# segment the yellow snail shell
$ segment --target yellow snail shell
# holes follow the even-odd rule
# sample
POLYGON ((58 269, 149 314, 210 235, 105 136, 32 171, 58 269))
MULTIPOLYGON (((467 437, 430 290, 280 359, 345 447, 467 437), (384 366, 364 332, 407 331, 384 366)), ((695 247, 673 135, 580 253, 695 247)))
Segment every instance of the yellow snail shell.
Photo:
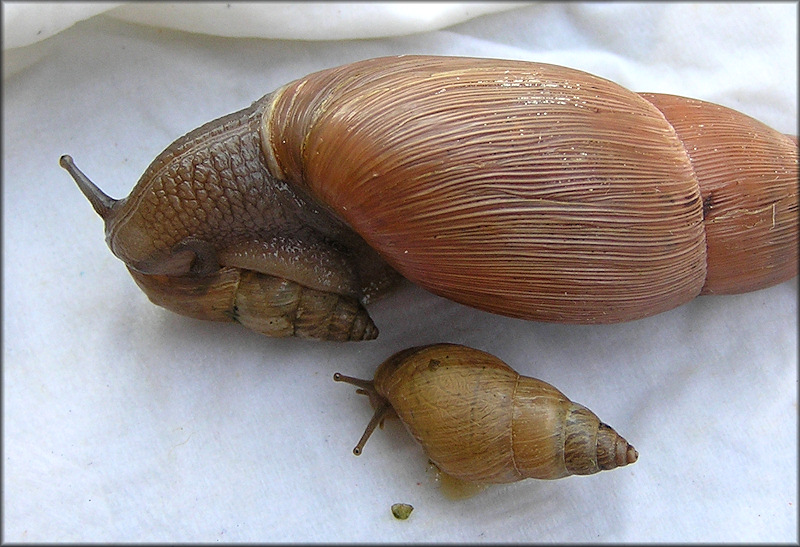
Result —
POLYGON ((443 473, 469 483, 508 483, 528 478, 557 479, 572 475, 586 475, 634 463, 638 457, 637 451, 590 410, 569 400, 563 393, 543 381, 520 375, 495 356, 479 350, 455 344, 437 344, 401 350, 379 366, 373 381, 355 379, 336 373, 333 379, 356 385, 361 393, 368 394, 376 412, 354 451, 358 455, 372 432, 388 415, 396 414, 410 434, 419 442, 430 459, 443 473))

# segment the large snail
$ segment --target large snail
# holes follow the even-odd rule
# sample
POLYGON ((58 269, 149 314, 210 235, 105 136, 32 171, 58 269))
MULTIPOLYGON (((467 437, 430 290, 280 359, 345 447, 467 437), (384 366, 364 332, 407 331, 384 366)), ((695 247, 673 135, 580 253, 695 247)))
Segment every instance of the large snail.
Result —
POLYGON ((685 97, 631 92, 605 79, 561 66, 518 61, 436 56, 401 56, 366 60, 315 73, 285 85, 245 109, 208 123, 176 141, 153 161, 127 199, 115 200, 102 193, 65 156, 60 159, 105 222, 107 243, 154 303, 192 317, 237 322, 268 335, 343 340, 373 339, 378 333, 363 305, 387 291, 401 275, 438 295, 490 312, 541 321, 605 323, 637 319, 668 310, 702 294, 743 292, 768 287, 796 276, 798 267, 798 142, 732 109, 685 97))
POLYGON ((526 478, 557 479, 572 475, 587 475, 633 463, 638 459, 638 451, 588 409, 571 401, 556 388, 540 380, 520 375, 495 356, 476 349, 454 344, 435 344, 399 351, 378 367, 373 382, 335 374, 333 379, 356 385, 361 393, 367 394, 376 412, 353 452, 358 455, 372 432, 386 417, 396 414, 409 432, 419 442, 430 459, 442 472, 463 482, 483 484, 515 482, 526 478))

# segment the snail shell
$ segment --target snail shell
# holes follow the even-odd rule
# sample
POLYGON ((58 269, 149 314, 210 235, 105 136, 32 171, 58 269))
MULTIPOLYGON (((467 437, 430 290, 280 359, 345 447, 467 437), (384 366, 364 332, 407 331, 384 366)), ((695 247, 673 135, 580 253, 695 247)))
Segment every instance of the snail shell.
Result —
POLYGON ((633 92, 607 80, 570 68, 531 62, 437 56, 402 56, 366 60, 317 72, 283 86, 246 109, 209 123, 176 141, 154 160, 128 198, 114 201, 99 190, 66 157, 61 159, 106 223, 107 240, 114 254, 123 260, 152 301, 183 314, 239 321, 262 333, 337 339, 371 338, 378 334, 363 306, 395 285, 400 275, 441 296, 491 312, 534 320, 579 323, 611 323, 647 317, 682 304, 699 295, 743 292, 771 286, 798 275, 798 142, 743 114, 718 105, 676 96, 633 92), (269 298, 236 295, 260 284, 228 282, 229 270, 292 283, 295 291, 330 293, 332 304, 275 310, 269 298), (297 326, 297 317, 313 317, 320 327, 297 326), (196 291, 174 291, 176 277, 184 288, 196 283, 196 291), (222 305, 208 314, 208 300, 222 305), (275 316, 286 328, 272 328, 275 316))
POLYGON ((408 349, 397 353, 380 365, 372 381, 355 379, 336 373, 334 379, 358 386, 360 392, 368 395, 376 412, 354 451, 358 456, 375 427, 389 415, 396 414, 409 432, 422 446, 429 458, 443 473, 469 483, 507 483, 527 478, 556 479, 572 475, 586 475, 634 463, 638 457, 637 451, 590 410, 571 401, 556 388, 540 380, 520 375, 495 356, 476 349, 454 344, 436 344, 408 349))

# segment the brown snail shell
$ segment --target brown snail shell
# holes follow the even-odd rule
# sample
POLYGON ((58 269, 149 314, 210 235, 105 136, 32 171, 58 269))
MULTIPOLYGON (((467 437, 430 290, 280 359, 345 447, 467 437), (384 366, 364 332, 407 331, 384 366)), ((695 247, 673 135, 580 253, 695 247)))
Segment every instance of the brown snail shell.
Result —
POLYGON ((237 303, 222 309, 222 320, 237 320, 262 333, 336 339, 368 339, 378 334, 362 306, 395 285, 397 273, 439 295, 490 312, 534 320, 579 323, 611 323, 646 317, 685 303, 700 294, 745 292, 771 286, 798 275, 798 142, 741 113, 711 103, 669 95, 635 93, 605 79, 564 67, 530 62, 455 57, 401 56, 366 60, 314 73, 284 86, 241 111, 209 123, 179 139, 154 160, 128 198, 116 201, 103 194, 66 159, 61 160, 105 221, 108 245, 125 262, 152 301, 181 313, 205 318, 203 298, 237 303), (276 317, 292 327, 297 316, 273 310, 269 298, 236 298, 240 285, 215 281, 226 268, 253 272, 333 295, 337 303, 313 308, 324 327, 273 329, 269 319, 241 321, 242 317, 276 317), (198 305, 186 305, 195 293, 182 291, 179 305, 166 278, 197 285, 198 305), (339 310, 331 320, 321 309, 339 310))
POLYGON ((430 459, 443 473, 469 483, 509 483, 527 478, 556 479, 572 475, 586 475, 634 463, 638 457, 637 451, 590 410, 571 401, 556 388, 540 380, 520 375, 495 356, 479 350, 455 344, 435 344, 402 350, 380 365, 373 381, 359 380, 336 373, 333 379, 357 385, 361 393, 367 394, 376 412, 354 451, 358 455, 374 429, 390 414, 396 414, 410 434, 419 442, 430 459))

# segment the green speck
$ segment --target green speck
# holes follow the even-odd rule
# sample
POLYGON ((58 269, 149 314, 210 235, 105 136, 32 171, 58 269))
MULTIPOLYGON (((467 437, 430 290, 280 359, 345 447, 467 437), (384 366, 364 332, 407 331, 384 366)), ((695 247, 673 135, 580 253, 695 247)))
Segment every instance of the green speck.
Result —
POLYGON ((413 510, 413 506, 409 504, 403 503, 396 503, 391 506, 391 510, 394 517, 399 520, 407 520, 413 510))

